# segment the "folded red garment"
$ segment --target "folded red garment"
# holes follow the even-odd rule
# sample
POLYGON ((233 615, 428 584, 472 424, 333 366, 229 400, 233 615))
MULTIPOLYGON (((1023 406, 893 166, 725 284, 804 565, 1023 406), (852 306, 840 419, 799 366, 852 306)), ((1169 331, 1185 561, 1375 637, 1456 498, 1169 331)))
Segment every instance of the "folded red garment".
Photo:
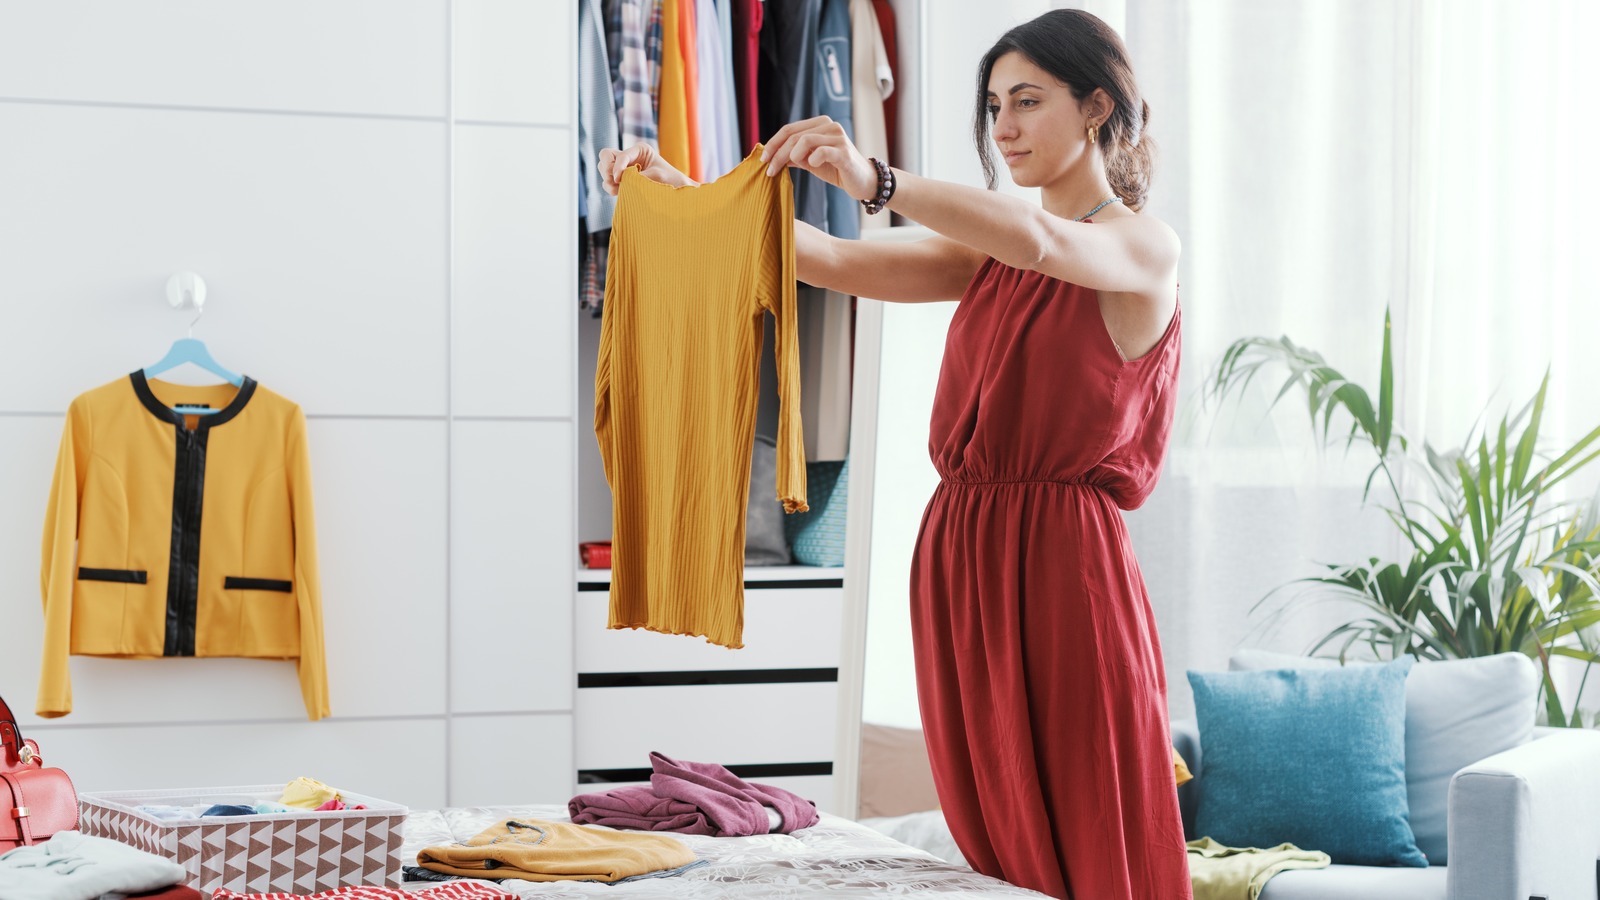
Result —
POLYGON ((156 891, 132 895, 128 895, 128 900, 202 900, 202 894, 196 889, 181 885, 176 885, 171 887, 156 891))
POLYGON ((355 810, 364 810, 367 808, 363 805, 359 805, 349 806, 344 803, 341 798, 336 797, 320 805, 313 811, 332 811, 355 810))
POLYGON ((597 825, 615 828, 717 836, 718 830, 697 806, 668 798, 657 797, 648 786, 633 786, 576 796, 569 801, 569 815, 574 824, 597 825))
POLYGON ((620 788, 604 792, 579 795, 569 800, 569 816, 574 823, 717 836, 747 836, 775 831, 787 833, 815 825, 819 818, 813 802, 781 788, 744 781, 719 764, 678 761, 653 751, 651 757, 653 772, 650 786, 620 788), (778 828, 772 828, 766 809, 774 809, 781 819, 778 828))

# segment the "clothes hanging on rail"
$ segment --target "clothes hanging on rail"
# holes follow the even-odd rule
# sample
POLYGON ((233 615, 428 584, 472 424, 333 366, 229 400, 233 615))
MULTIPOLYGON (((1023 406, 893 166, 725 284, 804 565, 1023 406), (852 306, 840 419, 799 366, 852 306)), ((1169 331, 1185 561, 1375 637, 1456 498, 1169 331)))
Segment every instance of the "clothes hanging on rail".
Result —
POLYGON ((807 459, 813 461, 838 461, 846 458, 849 447, 854 336, 854 297, 812 286, 800 286, 799 325, 802 384, 802 412, 805 429, 805 450, 807 459))
POLYGON ((698 182, 700 167, 698 121, 697 56, 693 42, 694 10, 693 0, 662 0, 662 29, 663 60, 659 100, 658 134, 662 158, 679 171, 698 182))
POLYGON ((140 371, 78 396, 70 405, 56 466, 44 530, 42 577, 44 640, 37 713, 50 719, 72 712, 68 655, 142 659, 169 657, 242 657, 296 660, 305 710, 313 721, 330 715, 305 415, 296 404, 246 378, 241 385, 188 386, 150 379, 140 371), (209 406, 216 413, 184 416, 171 408, 178 405, 209 406))
POLYGON ((599 152, 604 149, 621 149, 605 29, 605 17, 600 0, 580 0, 579 13, 579 145, 582 179, 580 183, 583 205, 581 212, 589 234, 610 229, 615 202, 614 197, 604 190, 597 164, 599 152))
POLYGON ((888 160, 897 166, 903 162, 899 154, 898 133, 898 110, 899 94, 893 90, 898 69, 896 17, 891 0, 872 0, 885 53, 885 61, 888 73, 889 91, 883 94, 883 106, 887 144, 888 160))
POLYGON ((777 495, 789 512, 807 510, 798 364, 792 194, 787 172, 767 177, 757 149, 725 177, 696 187, 677 188, 652 182, 631 168, 622 178, 613 230, 595 383, 595 430, 604 469, 613 494, 613 560, 608 627, 694 635, 733 649, 743 645, 743 555, 764 315, 773 315, 779 399, 777 495))
POLYGON ((714 180, 732 169, 741 159, 736 133, 735 109, 731 81, 731 61, 723 34, 722 12, 727 10, 728 0, 695 0, 697 29, 699 113, 702 150, 702 181, 714 180))
MULTIPOLYGON (((854 129, 852 116, 851 23, 848 0, 823 0, 816 45, 814 81, 810 107, 797 113, 792 121, 823 115, 830 117, 844 129, 847 136, 854 140, 854 129)), ((806 172, 800 179, 799 192, 821 192, 826 210, 826 231, 834 237, 852 239, 859 237, 862 206, 845 191, 806 172)))
POLYGON ((749 148, 760 142, 762 137, 758 97, 760 39, 763 23, 764 0, 722 0, 732 6, 734 82, 739 122, 740 148, 749 148))
MULTIPOLYGON (((850 0, 851 75, 852 79, 851 107, 854 141, 861 153, 870 158, 890 160, 883 101, 894 92, 893 76, 872 0, 850 0)), ((868 215, 862 208, 858 213, 861 229, 891 226, 890 216, 868 215)))
MULTIPOLYGON (((650 144, 669 163, 699 182, 712 181, 733 167, 751 147, 789 121, 826 113, 839 120, 866 154, 895 160, 893 102, 881 102, 893 90, 893 10, 885 0, 619 0, 579 0, 580 235, 597 236, 580 240, 580 307, 598 316, 604 294, 606 232, 615 201, 602 190, 595 164, 600 148, 650 144)), ((857 202, 805 172, 791 175, 801 219, 839 237, 855 237, 864 224, 887 226, 891 216, 864 218, 857 202)))
POLYGON ((659 37, 660 0, 608 0, 608 21, 615 24, 608 37, 614 35, 619 51, 612 59, 615 69, 613 95, 620 126, 620 147, 625 149, 644 142, 658 149, 654 92, 658 90, 661 49, 659 37), (656 26, 653 54, 649 38, 652 21, 656 26))
MULTIPOLYGON (((763 14, 764 22, 760 37, 759 107, 762 138, 769 139, 784 125, 808 117, 814 106, 812 98, 816 67, 816 44, 824 0, 793 0, 768 5, 763 14)), ((816 180, 807 173, 794 172, 796 217, 807 223, 824 230, 828 228, 826 202, 821 192, 808 187, 816 180)))
POLYGON ((588 311, 593 318, 600 318, 603 313, 604 286, 611 230, 593 234, 580 230, 579 241, 580 263, 579 279, 580 291, 580 310, 588 311))

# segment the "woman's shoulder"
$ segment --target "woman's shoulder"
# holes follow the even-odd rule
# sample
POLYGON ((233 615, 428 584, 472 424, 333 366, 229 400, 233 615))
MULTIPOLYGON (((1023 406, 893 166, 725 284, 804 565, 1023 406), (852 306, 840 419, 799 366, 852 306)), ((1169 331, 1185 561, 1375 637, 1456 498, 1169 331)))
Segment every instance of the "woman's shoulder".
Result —
POLYGON ((1127 231, 1134 238, 1157 246, 1170 248, 1174 259, 1181 251, 1181 243, 1175 230, 1166 222, 1150 212, 1131 210, 1120 206, 1113 207, 1115 213, 1108 209, 1097 216, 1093 221, 1103 224, 1110 224, 1127 231))

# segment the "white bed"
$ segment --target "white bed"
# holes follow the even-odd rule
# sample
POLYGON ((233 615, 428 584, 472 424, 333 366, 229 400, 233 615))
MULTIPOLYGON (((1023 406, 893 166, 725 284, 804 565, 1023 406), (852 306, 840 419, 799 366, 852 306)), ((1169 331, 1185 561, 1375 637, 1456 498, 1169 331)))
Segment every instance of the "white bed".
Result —
MULTIPOLYGON (((1040 898, 1044 895, 991 878, 897 841, 862 824, 824 813, 818 825, 789 835, 775 834, 741 838, 719 838, 673 834, 708 864, 678 875, 610 885, 596 882, 533 883, 513 880, 501 884, 507 891, 531 898, 679 898, 743 900, 749 898, 876 897, 913 894, 964 898, 1040 898)), ((413 812, 406 823, 402 857, 410 865, 421 848, 465 840, 503 819, 523 817, 567 822, 565 806, 538 805, 514 807, 466 808, 413 812)), ((433 886, 423 881, 405 885, 412 889, 433 886)))
POLYGON ((929 810, 888 817, 861 818, 860 824, 882 833, 901 843, 923 850, 949 863, 960 866, 966 866, 966 861, 957 846, 942 812, 938 810, 929 810))

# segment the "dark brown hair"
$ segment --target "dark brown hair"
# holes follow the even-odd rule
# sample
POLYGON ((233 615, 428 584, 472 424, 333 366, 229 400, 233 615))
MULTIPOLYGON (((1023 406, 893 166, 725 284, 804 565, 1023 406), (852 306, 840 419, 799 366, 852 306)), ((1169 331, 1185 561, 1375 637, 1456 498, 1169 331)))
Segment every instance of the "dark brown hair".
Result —
POLYGON ((1103 88, 1115 104, 1111 116, 1100 126, 1097 141, 1104 155, 1107 177, 1113 189, 1129 209, 1138 210, 1145 204, 1154 162, 1154 147, 1144 131, 1150 114, 1136 83, 1126 49, 1120 37, 1100 19, 1084 11, 1067 9, 1048 12, 1007 32, 983 57, 979 68, 974 137, 988 187, 995 188, 997 179, 990 137, 988 85, 994 63, 1006 53, 1017 52, 1070 88, 1072 95, 1081 102, 1097 88, 1103 88))

